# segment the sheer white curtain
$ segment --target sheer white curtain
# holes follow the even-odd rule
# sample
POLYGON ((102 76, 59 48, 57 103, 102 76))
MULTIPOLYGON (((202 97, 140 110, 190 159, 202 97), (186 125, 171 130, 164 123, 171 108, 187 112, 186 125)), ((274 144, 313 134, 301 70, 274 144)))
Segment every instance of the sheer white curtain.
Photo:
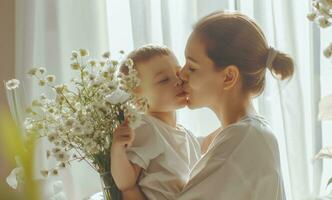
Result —
POLYGON ((286 83, 279 82, 268 76, 267 86, 266 90, 262 96, 258 98, 258 108, 259 112, 268 118, 277 135, 279 141, 282 158, 284 178, 288 198, 295 199, 310 199, 315 197, 319 193, 322 173, 322 161, 312 163, 313 154, 318 151, 321 146, 321 135, 322 133, 320 123, 316 120, 317 112, 317 106, 319 99, 319 70, 317 71, 313 68, 319 61, 320 52, 318 47, 319 43, 319 36, 316 29, 307 21, 305 16, 309 11, 309 1, 253 1, 250 3, 247 1, 239 1, 238 4, 239 9, 251 16, 260 24, 266 35, 270 45, 275 47, 280 50, 288 53, 293 57, 296 65, 296 71, 294 77, 290 82, 286 83))
MULTIPOLYGON (((92 55, 99 59, 102 53, 108 50, 108 40, 107 21, 106 2, 102 0, 95 1, 85 0, 52 0, 48 1, 42 0, 16 0, 16 76, 24 82, 27 103, 32 99, 38 97, 41 91, 35 82, 33 85, 32 79, 26 77, 26 73, 29 68, 36 66, 46 68, 49 74, 53 74, 57 76, 57 81, 62 82, 69 82, 71 72, 70 67, 70 59, 71 51, 81 48, 86 48, 90 50, 92 55)), ((93 171, 83 162, 79 163, 75 163, 70 169, 61 172, 59 177, 44 179, 46 196, 52 193, 50 186, 51 181, 59 179, 63 181, 65 191, 68 199, 73 200, 80 200, 100 190, 100 184, 98 175, 93 171)), ((41 178, 39 171, 41 169, 48 169, 56 164, 47 160, 45 155, 46 149, 50 147, 48 141, 40 141, 36 153, 36 173, 38 178, 41 178)))
MULTIPOLYGON (((328 33, 320 33, 319 29, 306 20, 306 15, 310 10, 310 0, 159 0, 61 0, 55 1, 33 0, 26 1, 17 0, 17 58, 16 69, 18 78, 25 80, 25 86, 30 98, 40 92, 37 88, 31 86, 30 81, 25 78, 23 73, 29 66, 46 66, 50 73, 57 75, 60 80, 67 81, 70 73, 68 56, 73 49, 82 48, 88 48, 96 56, 107 50, 116 51, 122 49, 127 52, 141 45, 152 42, 166 45, 173 49, 182 64, 184 63, 184 47, 193 25, 199 18, 213 11, 224 9, 240 10, 255 19, 264 31, 271 46, 288 53, 295 59, 296 71, 294 78, 288 83, 278 82, 268 74, 267 86, 265 93, 254 101, 259 112, 269 119, 279 141, 282 160, 282 166, 288 199, 314 199, 317 195, 326 193, 325 184, 328 176, 332 175, 324 168, 332 166, 320 161, 312 162, 313 155, 324 145, 332 142, 327 132, 332 130, 331 123, 326 122, 322 125, 317 119, 317 106, 321 95, 325 95, 332 91, 332 85, 328 74, 332 74, 332 67, 328 68, 329 63, 321 57, 321 42, 325 42, 328 38, 328 33)), ((78 164, 60 176, 66 186, 66 193, 69 199, 81 199, 99 190, 98 176, 83 164, 78 164)), ((181 109, 178 113, 178 121, 191 130, 198 136, 204 136, 220 126, 219 122, 212 112, 206 109, 193 110, 181 109)), ((51 165, 45 159, 38 159, 42 166, 51 165)), ((40 151, 43 155, 43 150, 48 144, 41 142, 40 151)))

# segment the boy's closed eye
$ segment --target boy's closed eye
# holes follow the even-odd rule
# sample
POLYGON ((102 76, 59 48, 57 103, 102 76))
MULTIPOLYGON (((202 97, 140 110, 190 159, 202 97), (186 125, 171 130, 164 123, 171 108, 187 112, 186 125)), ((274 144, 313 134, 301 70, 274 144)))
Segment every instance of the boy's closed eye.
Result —
POLYGON ((166 78, 162 78, 159 82, 160 83, 164 83, 168 82, 169 78, 167 76, 166 78))

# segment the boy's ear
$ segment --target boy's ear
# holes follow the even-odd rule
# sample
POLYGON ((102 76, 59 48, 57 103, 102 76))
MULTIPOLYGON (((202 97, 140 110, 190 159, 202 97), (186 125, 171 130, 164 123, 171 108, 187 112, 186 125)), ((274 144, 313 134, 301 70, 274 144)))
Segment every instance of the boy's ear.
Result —
POLYGON ((234 87, 234 86, 237 82, 239 79, 240 73, 238 67, 234 65, 228 65, 223 71, 223 81, 224 89, 227 90, 228 90, 234 87))

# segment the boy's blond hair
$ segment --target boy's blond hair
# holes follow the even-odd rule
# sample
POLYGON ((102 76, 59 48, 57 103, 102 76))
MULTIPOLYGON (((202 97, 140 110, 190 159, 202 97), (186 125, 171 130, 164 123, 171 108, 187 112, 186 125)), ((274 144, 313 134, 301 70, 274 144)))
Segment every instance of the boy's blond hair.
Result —
MULTIPOLYGON (((168 47, 160 45, 152 44, 149 44, 142 46, 134 50, 128 54, 127 59, 132 59, 132 60, 134 63, 134 68, 139 63, 147 62, 148 61, 153 58, 157 56, 167 56, 172 54, 172 52, 168 47)), ((128 68, 123 63, 120 68, 120 72, 127 74, 128 72, 128 68)))

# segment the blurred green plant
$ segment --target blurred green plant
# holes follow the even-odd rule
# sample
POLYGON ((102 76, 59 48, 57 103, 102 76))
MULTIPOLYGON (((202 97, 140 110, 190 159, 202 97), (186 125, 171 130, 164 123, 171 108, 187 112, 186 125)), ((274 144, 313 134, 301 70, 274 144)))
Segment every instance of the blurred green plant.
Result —
POLYGON ((38 187, 36 183, 33 178, 34 176, 34 156, 35 144, 36 138, 34 133, 28 137, 21 137, 23 136, 19 129, 8 113, 0 113, 0 144, 3 150, 2 154, 3 153, 7 161, 11 160, 10 156, 16 155, 17 166, 20 172, 20 176, 16 177, 18 186, 16 190, 12 192, 16 194, 6 194, 1 193, 1 199, 10 199, 15 195, 20 199, 29 200, 40 200, 38 187))

